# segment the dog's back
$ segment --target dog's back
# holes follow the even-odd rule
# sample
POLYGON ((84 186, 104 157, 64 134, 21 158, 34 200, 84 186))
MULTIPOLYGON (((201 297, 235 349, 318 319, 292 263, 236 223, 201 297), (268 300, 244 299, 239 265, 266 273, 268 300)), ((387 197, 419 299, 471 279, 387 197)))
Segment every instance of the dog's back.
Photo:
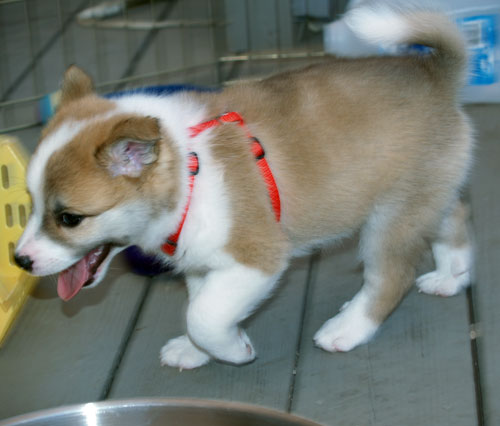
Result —
MULTIPOLYGON (((404 15, 388 16, 400 32, 379 26, 381 33, 377 35, 374 29, 380 21, 388 17, 370 10, 350 16, 351 27, 380 42, 396 44, 420 44, 432 47, 432 52, 422 55, 350 59, 332 58, 304 69, 282 73, 260 81, 232 86, 219 95, 211 96, 214 101, 213 111, 238 110, 265 145, 283 200, 283 221, 296 245, 305 244, 356 229, 364 222, 380 198, 396 197, 402 204, 407 199, 424 201, 432 212, 438 207, 429 201, 428 193, 439 199, 447 198, 461 186, 469 168, 472 145, 471 129, 457 102, 458 90, 463 80, 465 65, 465 48, 456 28, 441 15, 424 12, 414 12, 404 15)), ((234 175, 230 179, 240 187, 256 185, 245 177, 234 175)), ((235 148, 227 146, 227 156, 230 162, 235 148)), ((220 148, 218 157, 222 164, 227 164, 220 148)))

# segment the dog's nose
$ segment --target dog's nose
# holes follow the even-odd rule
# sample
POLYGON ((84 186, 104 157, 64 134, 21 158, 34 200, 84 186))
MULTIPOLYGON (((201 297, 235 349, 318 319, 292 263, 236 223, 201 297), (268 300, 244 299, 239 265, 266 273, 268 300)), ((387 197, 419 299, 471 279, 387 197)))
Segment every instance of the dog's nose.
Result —
POLYGON ((17 265, 23 269, 29 272, 33 271, 32 270, 33 261, 29 256, 21 255, 14 255, 14 259, 17 265))

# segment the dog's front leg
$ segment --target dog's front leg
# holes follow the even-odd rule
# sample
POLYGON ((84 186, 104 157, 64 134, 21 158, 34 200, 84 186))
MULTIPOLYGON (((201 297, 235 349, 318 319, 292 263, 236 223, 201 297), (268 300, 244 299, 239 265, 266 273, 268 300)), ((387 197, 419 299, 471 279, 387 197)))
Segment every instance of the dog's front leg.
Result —
POLYGON ((187 313, 187 322, 188 334, 171 340, 162 348, 161 359, 163 364, 181 368, 195 368, 205 364, 212 358, 234 364, 242 364, 250 362, 255 359, 255 351, 246 333, 239 325, 241 321, 248 317, 271 292, 275 285, 279 274, 268 274, 258 269, 239 264, 230 267, 210 271, 202 277, 187 277, 190 296, 190 301, 187 313))

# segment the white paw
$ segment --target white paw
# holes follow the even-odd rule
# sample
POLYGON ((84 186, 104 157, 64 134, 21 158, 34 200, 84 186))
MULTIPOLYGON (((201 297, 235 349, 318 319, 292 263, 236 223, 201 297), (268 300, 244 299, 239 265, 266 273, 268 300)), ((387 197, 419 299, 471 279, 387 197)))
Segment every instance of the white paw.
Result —
POLYGON ((419 291, 427 294, 443 296, 447 297, 455 295, 470 284, 470 274, 468 270, 456 276, 438 270, 423 275, 418 278, 416 282, 419 291))
POLYGON ((161 364, 173 367, 177 367, 181 370, 186 369, 193 369, 208 363, 211 358, 210 356, 193 345, 188 336, 184 335, 170 340, 163 346, 160 353, 161 364))
POLYGON ((470 246, 466 245, 462 247, 451 247, 445 244, 435 243, 432 247, 433 252, 436 263, 436 270, 432 272, 425 274, 416 279, 416 284, 420 291, 428 294, 444 296, 451 296, 455 295, 470 284, 471 280, 472 254, 472 250, 470 246))
POLYGON ((252 344, 248 336, 244 330, 238 328, 237 338, 230 341, 230 343, 223 346, 213 353, 218 360, 237 365, 244 364, 251 362, 256 358, 256 353, 252 344))
POLYGON ((378 325, 364 314, 350 309, 352 304, 345 308, 337 315, 326 322, 314 336, 314 341, 317 346, 329 352, 344 352, 349 351, 357 346, 370 340, 378 328, 378 325))

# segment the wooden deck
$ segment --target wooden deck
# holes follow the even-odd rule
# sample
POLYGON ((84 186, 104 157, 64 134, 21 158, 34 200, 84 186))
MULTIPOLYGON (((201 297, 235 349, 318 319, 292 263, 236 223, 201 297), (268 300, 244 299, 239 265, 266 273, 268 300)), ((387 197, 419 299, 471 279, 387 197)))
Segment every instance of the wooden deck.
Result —
MULTIPOLYGON (((167 274, 151 279, 131 274, 122 259, 116 259, 105 283, 93 290, 84 291, 67 304, 57 299, 54 278, 41 280, 0 351, 0 419, 40 409, 83 402, 139 397, 193 397, 247 402, 298 414, 326 425, 414 426, 431 425, 447 426, 500 425, 500 364, 497 357, 500 352, 500 284, 500 105, 474 105, 467 108, 477 129, 477 158, 466 197, 471 201, 476 248, 476 269, 474 286, 466 292, 449 299, 423 295, 413 290, 383 326, 373 341, 346 354, 329 354, 313 346, 312 335, 331 316, 360 288, 362 272, 356 256, 356 241, 347 241, 341 247, 296 260, 285 275, 276 294, 246 325, 258 353, 258 359, 248 366, 236 367, 214 362, 195 371, 182 371, 160 366, 159 350, 168 339, 183 333, 186 293, 183 278, 167 274)), ((49 48, 33 82, 55 79, 54 68, 61 69, 61 60, 52 58, 54 51, 49 48)), ((20 52, 27 43, 20 27, 18 48, 10 46, 6 53, 29 66, 20 52)), ((28 147, 34 147, 40 129, 15 132, 28 147)), ((9 33, 0 31, 0 40, 10 45, 15 35, 12 20, 9 33)), ((50 36, 50 31, 40 25, 35 47, 50 36)), ((113 43, 113 36, 102 35, 91 43, 113 43)), ((109 67, 127 67, 115 51, 117 62, 109 60, 109 67)), ((67 32, 77 39, 83 30, 70 26, 67 32)), ((75 55, 70 44, 64 51, 70 59, 75 55)), ((82 2, 62 2, 68 10, 82 2)), ((31 92, 29 85, 19 86, 27 97, 31 92)), ((432 263, 428 258, 421 270, 430 268, 432 263)), ((139 45, 132 35, 131 47, 139 45)), ((11 113, 15 119, 23 110, 11 113)), ((3 15, 0 25, 7 24, 3 15)))
POLYGON ((477 246, 476 281, 471 290, 449 299, 423 295, 413 290, 383 326, 375 340, 346 354, 330 354, 315 348, 312 343, 313 333, 354 294, 361 284, 361 270, 356 257, 356 241, 346 242, 342 247, 295 261, 283 279, 279 291, 247 324, 260 357, 248 366, 236 367, 215 363, 193 371, 181 371, 159 366, 159 349, 168 339, 183 333, 186 292, 182 278, 166 274, 151 280, 131 274, 121 260, 116 261, 108 281, 94 290, 85 291, 67 304, 57 298, 54 279, 43 279, 27 304, 0 353, 0 418, 59 405, 99 400, 154 396, 206 398, 248 402, 299 414, 327 425, 500 425, 500 409, 497 403, 500 386, 500 370, 498 362, 500 314, 497 305, 500 301, 500 288, 497 283, 500 254, 499 220, 500 216, 500 105, 467 107, 478 131, 477 157, 469 193, 473 214, 473 227, 477 246))

